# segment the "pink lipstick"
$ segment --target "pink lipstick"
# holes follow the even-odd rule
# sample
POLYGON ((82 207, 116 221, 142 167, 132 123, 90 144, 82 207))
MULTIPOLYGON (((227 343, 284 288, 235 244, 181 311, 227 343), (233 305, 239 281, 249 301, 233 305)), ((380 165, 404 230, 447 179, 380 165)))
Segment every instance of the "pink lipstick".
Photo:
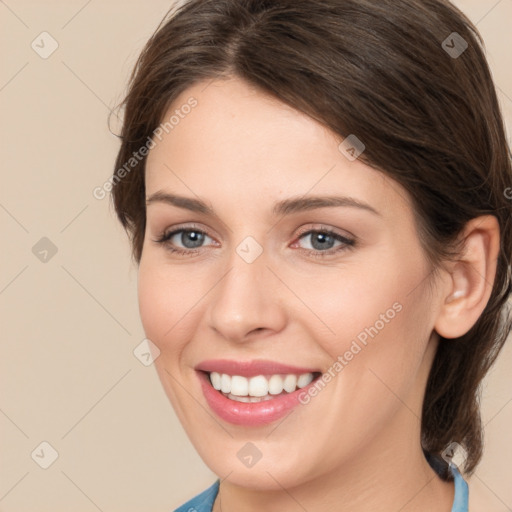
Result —
POLYGON ((248 361, 218 360, 202 361, 195 369, 200 380, 203 393, 210 408, 218 417, 232 424, 247 426, 259 426, 269 424, 280 419, 291 412, 299 403, 299 394, 307 391, 308 387, 314 385, 316 378, 320 377, 320 372, 316 369, 294 366, 271 361, 260 360, 248 361))

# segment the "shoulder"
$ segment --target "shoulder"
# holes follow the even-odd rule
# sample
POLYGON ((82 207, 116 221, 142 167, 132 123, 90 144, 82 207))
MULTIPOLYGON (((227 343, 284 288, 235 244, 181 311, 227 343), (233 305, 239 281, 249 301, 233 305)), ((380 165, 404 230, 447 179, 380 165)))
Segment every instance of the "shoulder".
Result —
POLYGON ((211 512, 215 499, 218 493, 219 488, 220 480, 216 480, 210 487, 181 506, 174 510, 174 512, 211 512))

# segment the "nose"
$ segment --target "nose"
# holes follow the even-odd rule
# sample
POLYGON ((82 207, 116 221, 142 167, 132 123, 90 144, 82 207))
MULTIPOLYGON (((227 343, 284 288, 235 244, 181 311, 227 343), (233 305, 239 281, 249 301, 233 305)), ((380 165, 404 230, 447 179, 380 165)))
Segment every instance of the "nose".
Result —
POLYGON ((264 252, 253 261, 248 263, 234 250, 227 270, 216 286, 212 289, 208 312, 208 326, 215 331, 216 335, 232 342, 246 342, 253 339, 264 337, 282 330, 286 322, 285 310, 281 295, 278 291, 282 287, 278 278, 267 266, 268 262, 264 252))

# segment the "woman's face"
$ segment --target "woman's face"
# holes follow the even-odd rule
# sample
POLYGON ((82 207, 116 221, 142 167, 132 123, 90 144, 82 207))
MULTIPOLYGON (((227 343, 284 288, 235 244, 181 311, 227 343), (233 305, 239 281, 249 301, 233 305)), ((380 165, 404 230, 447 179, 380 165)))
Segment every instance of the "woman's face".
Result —
POLYGON ((419 448, 420 414, 425 384, 437 341, 433 331, 438 301, 429 288, 429 268, 421 248, 407 195, 401 186, 338 147, 342 139, 308 117, 250 87, 238 79, 197 84, 181 94, 164 118, 175 118, 160 132, 148 156, 146 171, 147 224, 139 274, 140 313, 147 337, 161 350, 155 364, 165 390, 193 444, 211 470, 237 484, 260 489, 289 488, 330 473, 367 466, 391 454, 419 448))

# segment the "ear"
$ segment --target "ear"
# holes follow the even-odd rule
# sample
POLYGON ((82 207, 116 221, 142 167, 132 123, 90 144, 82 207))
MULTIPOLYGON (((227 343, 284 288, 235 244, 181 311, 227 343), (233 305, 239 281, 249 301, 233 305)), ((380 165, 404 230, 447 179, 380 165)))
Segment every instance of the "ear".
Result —
POLYGON ((461 238, 465 241, 462 253, 457 261, 449 263, 449 275, 441 298, 442 302, 434 328, 439 335, 445 338, 456 338, 466 334, 477 321, 487 304, 491 294, 496 273, 500 244, 499 224, 497 218, 491 215, 485 215, 469 220, 461 234, 461 238))

